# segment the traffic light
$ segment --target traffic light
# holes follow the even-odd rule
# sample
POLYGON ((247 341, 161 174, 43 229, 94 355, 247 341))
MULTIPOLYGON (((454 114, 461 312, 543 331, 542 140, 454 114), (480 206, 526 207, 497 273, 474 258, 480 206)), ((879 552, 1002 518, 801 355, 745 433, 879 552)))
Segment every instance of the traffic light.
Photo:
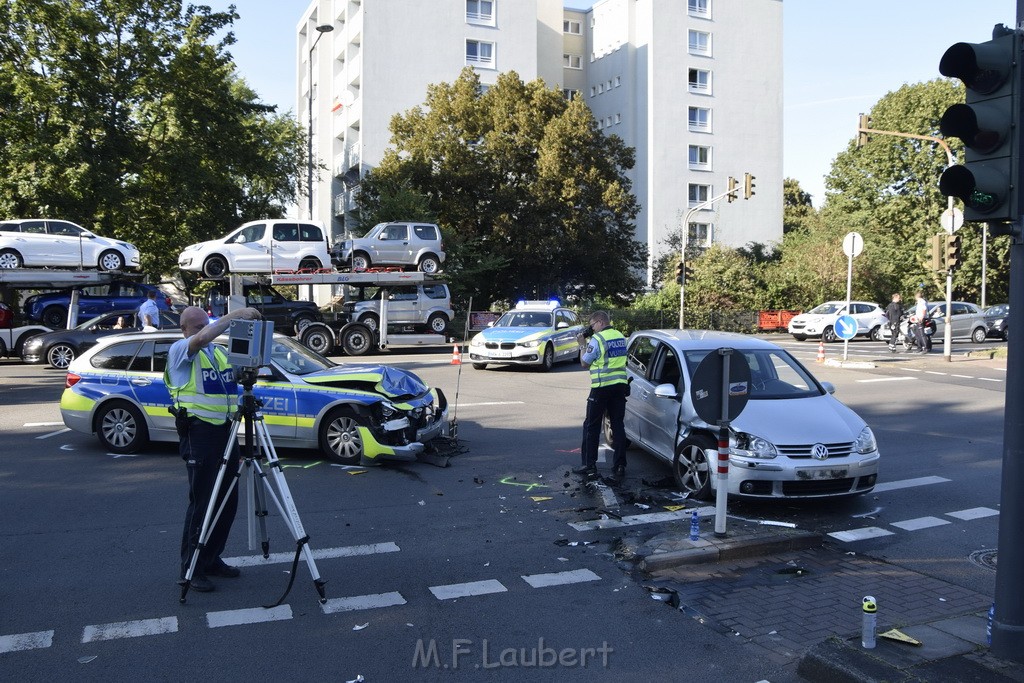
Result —
POLYGON ((730 176, 728 179, 728 192, 727 201, 730 203, 738 198, 738 182, 735 178, 730 176))
POLYGON ((679 285, 683 283, 684 273, 684 265, 682 261, 676 264, 676 281, 679 285))
POLYGON ((871 119, 869 115, 861 114, 859 115, 858 138, 856 146, 858 149, 867 144, 870 138, 869 134, 865 130, 871 128, 871 119))
POLYGON ((933 235, 930 239, 930 249, 929 253, 931 270, 935 272, 940 272, 944 270, 944 258, 943 254, 944 242, 944 236, 941 232, 933 235))
POLYGON ((754 184, 755 176, 749 173, 745 173, 744 180, 744 199, 748 199, 755 194, 754 189, 755 185, 754 184))
POLYGON ((955 270, 961 264, 961 248, 962 244, 960 235, 945 235, 945 249, 944 253, 945 269, 949 271, 955 270))
POLYGON ((993 39, 981 44, 957 43, 947 49, 940 61, 939 69, 942 75, 961 79, 966 87, 966 102, 948 107, 939 122, 942 135, 959 137, 965 144, 965 163, 945 169, 940 179, 939 188, 944 195, 959 197, 964 203, 965 220, 995 222, 1016 220, 1020 213, 1020 195, 1017 190, 1020 137, 1014 132, 1018 117, 1020 90, 1018 83, 1021 73, 1015 57, 1020 51, 1020 36, 999 24, 993 31, 993 39))

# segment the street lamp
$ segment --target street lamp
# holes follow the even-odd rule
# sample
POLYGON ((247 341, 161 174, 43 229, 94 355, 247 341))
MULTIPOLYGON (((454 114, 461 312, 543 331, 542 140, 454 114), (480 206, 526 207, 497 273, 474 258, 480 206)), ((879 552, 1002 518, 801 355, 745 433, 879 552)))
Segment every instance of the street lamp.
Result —
POLYGON ((313 144, 313 53, 316 46, 323 34, 333 31, 333 25, 325 24, 314 27, 319 34, 314 41, 309 49, 308 58, 309 71, 308 88, 308 187, 307 185, 309 219, 313 220, 313 181, 314 167, 313 144))

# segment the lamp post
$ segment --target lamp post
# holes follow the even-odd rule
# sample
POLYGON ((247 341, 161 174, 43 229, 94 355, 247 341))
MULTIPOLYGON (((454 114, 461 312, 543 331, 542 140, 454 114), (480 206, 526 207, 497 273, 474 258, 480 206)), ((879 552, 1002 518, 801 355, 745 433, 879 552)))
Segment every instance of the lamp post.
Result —
POLYGON ((313 144, 313 53, 316 46, 323 34, 333 31, 333 25, 325 24, 314 27, 319 34, 309 48, 308 59, 309 70, 308 89, 308 187, 307 185, 309 219, 313 220, 313 181, 314 167, 313 144))

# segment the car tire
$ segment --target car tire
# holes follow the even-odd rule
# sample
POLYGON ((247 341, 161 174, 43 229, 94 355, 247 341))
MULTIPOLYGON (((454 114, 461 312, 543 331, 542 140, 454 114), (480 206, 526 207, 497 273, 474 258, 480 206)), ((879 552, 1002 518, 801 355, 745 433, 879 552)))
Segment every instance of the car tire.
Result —
POLYGON ((881 341, 883 342, 887 340, 883 335, 882 329, 884 328, 880 325, 873 328, 870 333, 869 338, 874 341, 881 341))
POLYGON ((695 499, 706 500, 710 498, 711 492, 711 480, 713 464, 712 457, 717 458, 717 445, 711 437, 703 434, 694 434, 683 441, 677 449, 673 462, 673 475, 677 485, 683 493, 687 493, 695 499))
POLYGON ((553 368, 554 362, 554 353, 553 344, 549 342, 550 343, 545 344, 545 350, 540 364, 537 369, 542 372, 548 372, 553 368))
POLYGON ((47 361, 52 367, 61 370, 66 370, 67 368, 77 355, 76 350, 71 345, 62 342, 53 345, 49 348, 46 355, 47 361))
POLYGON ((5 358, 9 356, 8 349, 6 344, 2 338, 0 338, 0 356, 5 358))
POLYGON ((103 251, 99 257, 97 265, 99 270, 104 271, 120 271, 124 270, 125 264, 125 260, 122 254, 113 250, 103 251))
POLYGON ((353 253, 351 267, 353 271, 358 270, 364 270, 369 269, 372 265, 371 259, 367 253, 360 251, 353 253))
POLYGON ((359 464, 363 453, 363 447, 362 438, 358 430, 358 426, 365 426, 364 421, 358 417, 353 409, 343 405, 331 411, 322 421, 319 430, 319 443, 321 451, 330 459, 342 464, 352 465, 359 464))
POLYGON ((987 338, 987 328, 983 327, 978 327, 974 329, 971 337, 973 342, 979 344, 985 342, 987 338))
MULTIPOLYGON (((613 445, 613 438, 610 421, 606 415, 603 420, 602 425, 605 443, 610 447, 613 445)), ((627 449, 631 448, 632 442, 626 437, 624 447, 627 449)))
POLYGON ((794 334, 793 336, 796 341, 802 342, 806 340, 808 336, 804 335, 800 335, 794 334))
POLYGON ((224 257, 218 255, 214 255, 207 258, 203 264, 202 271, 204 276, 208 278, 219 278, 228 274, 228 265, 224 257))
POLYGON ((11 249, 0 250, 0 269, 14 269, 23 267, 23 260, 19 253, 11 249))
POLYGON ((46 326, 55 329, 60 329, 66 327, 68 316, 68 310, 58 305, 51 305, 44 309, 41 318, 42 323, 46 326))
POLYGON ((488 364, 486 363, 472 363, 472 367, 477 370, 484 370, 486 369, 488 364))
POLYGON ((418 264, 418 270, 426 274, 431 275, 440 271, 440 263, 438 258, 433 254, 425 254, 420 260, 418 264))
POLYGON ((1003 330, 1001 334, 1001 337, 1004 342, 1008 342, 1008 326, 1003 329, 1003 330))
POLYGON ((380 327, 378 314, 368 313, 359 318, 358 322, 364 325, 373 332, 379 331, 380 327))
POLYGON ((313 257, 307 257, 302 260, 299 265, 299 270, 303 270, 312 272, 320 269, 324 267, 318 259, 313 257))
POLYGON ((300 340, 303 345, 315 352, 325 356, 333 350, 334 342, 333 332, 325 326, 317 325, 315 326, 307 326, 300 334, 300 340))
POLYGON ((360 356, 365 355, 370 352, 373 344, 373 334, 369 328, 365 325, 356 323, 352 323, 343 328, 341 338, 341 345, 346 355, 353 356, 360 356))
POLYGON ((822 334, 822 340, 826 343, 832 343, 837 342, 838 338, 832 326, 827 326, 824 330, 822 334))
POLYGON ((448 327, 449 321, 446 315, 442 313, 436 312, 427 317, 427 327, 431 333, 443 335, 446 333, 448 327))
POLYGON ((308 315, 300 315, 294 322, 294 328, 296 335, 300 334, 307 327, 315 321, 314 318, 308 315))
POLYGON ((97 436, 102 446, 112 452, 120 454, 128 454, 137 452, 146 446, 149 440, 147 426, 141 413, 134 405, 121 401, 112 401, 103 405, 96 413, 94 425, 97 436))

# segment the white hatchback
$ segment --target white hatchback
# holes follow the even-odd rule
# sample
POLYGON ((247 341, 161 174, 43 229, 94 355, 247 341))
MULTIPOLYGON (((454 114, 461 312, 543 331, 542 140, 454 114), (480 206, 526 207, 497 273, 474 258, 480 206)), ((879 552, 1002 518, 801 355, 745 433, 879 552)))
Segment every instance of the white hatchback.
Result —
POLYGON ((201 272, 204 276, 212 278, 222 277, 228 273, 269 273, 281 271, 314 270, 332 267, 325 230, 318 224, 293 220, 263 220, 246 223, 223 238, 186 246, 179 256, 178 265, 184 271, 201 272))
POLYGON ((42 219, 23 219, 0 222, 0 268, 49 267, 97 268, 106 271, 120 271, 140 268, 140 251, 133 245, 123 241, 101 237, 77 224, 62 220, 42 219))
POLYGON ((877 341, 885 341, 888 337, 888 320, 883 309, 878 304, 861 301, 852 301, 848 312, 846 301, 829 301, 791 319, 787 330, 797 341, 803 341, 810 337, 819 337, 826 342, 835 342, 838 338, 834 330, 834 325, 837 318, 848 313, 857 323, 857 336, 865 336, 877 341))

